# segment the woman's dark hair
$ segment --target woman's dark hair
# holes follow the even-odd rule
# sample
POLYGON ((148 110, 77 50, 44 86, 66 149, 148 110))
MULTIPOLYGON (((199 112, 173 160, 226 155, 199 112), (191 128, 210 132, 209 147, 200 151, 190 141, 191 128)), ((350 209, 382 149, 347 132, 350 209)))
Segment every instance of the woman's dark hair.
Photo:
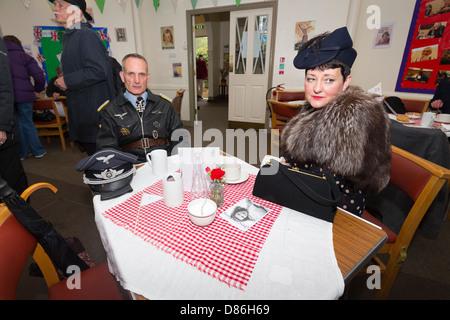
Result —
POLYGON ((351 73, 351 68, 346 64, 338 60, 332 60, 328 62, 319 66, 313 68, 309 68, 305 70, 305 75, 308 70, 311 70, 318 69, 322 71, 328 69, 333 69, 340 68, 342 76, 343 76, 344 80, 344 82, 351 73))
MULTIPOLYGON (((305 70, 305 75, 309 69, 310 70, 318 69, 322 71, 328 69, 333 69, 340 68, 343 76, 344 80, 350 75, 351 71, 350 67, 346 64, 338 60, 334 59, 322 65, 313 68, 309 68, 305 70)), ((301 45, 298 50, 300 52, 311 46, 315 47, 315 52, 318 53, 321 47, 321 41, 328 36, 331 32, 325 32, 309 40, 301 45)))
POLYGON ((16 37, 12 35, 7 35, 3 37, 3 40, 6 41, 12 42, 17 44, 21 46, 22 46, 22 44, 20 40, 16 37))

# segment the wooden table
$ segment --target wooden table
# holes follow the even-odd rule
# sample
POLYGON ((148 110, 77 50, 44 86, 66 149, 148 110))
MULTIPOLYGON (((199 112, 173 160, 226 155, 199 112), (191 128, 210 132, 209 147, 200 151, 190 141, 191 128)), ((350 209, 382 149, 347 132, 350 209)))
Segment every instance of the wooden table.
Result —
POLYGON ((346 213, 338 209, 333 225, 333 238, 334 248, 338 265, 344 278, 344 281, 347 285, 350 281, 375 254, 383 246, 387 239, 386 233, 377 227, 355 216, 346 213))

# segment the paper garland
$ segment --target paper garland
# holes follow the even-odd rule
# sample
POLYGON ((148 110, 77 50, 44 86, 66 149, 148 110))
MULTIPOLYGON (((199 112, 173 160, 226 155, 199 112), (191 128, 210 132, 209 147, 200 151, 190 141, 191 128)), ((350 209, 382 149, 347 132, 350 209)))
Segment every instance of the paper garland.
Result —
POLYGON ((95 0, 96 3, 101 13, 103 13, 105 4, 105 0, 95 0))
MULTIPOLYGON (((95 0, 96 3, 101 13, 103 13, 106 2, 105 0, 95 0)), ((117 0, 118 3, 122 8, 125 11, 127 3, 128 0, 117 0)), ((155 8, 156 13, 158 9, 160 4, 160 0, 153 0, 153 4, 155 8)), ((28 9, 31 3, 31 0, 22 0, 25 7, 28 9)), ((178 0, 172 0, 172 5, 174 9, 175 13, 178 5, 178 0)), ((197 5, 198 1, 199 0, 191 0, 191 4, 193 9, 195 9, 197 5)), ((217 7, 219 0, 212 0, 214 7, 217 7)), ((51 10, 53 10, 53 8, 54 4, 49 1, 47 1, 49 5, 51 10)), ((136 7, 139 8, 140 4, 140 0, 135 0, 136 7)), ((235 0, 237 6, 241 5, 240 4, 241 0, 235 0)))
POLYGON ((153 0, 154 7, 156 12, 157 12, 159 6, 159 2, 161 1, 157 0, 153 0))
POLYGON ((30 8, 31 0, 23 0, 23 4, 28 10, 29 6, 30 8))

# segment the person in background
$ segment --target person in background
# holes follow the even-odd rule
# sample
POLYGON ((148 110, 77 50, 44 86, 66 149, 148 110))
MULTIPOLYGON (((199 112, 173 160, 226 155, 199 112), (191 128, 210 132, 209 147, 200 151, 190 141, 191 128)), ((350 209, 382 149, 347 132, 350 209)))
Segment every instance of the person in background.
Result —
POLYGON ((19 132, 18 127, 15 123, 14 110, 14 96, 7 48, 0 36, 0 175, 8 184, 13 189, 20 194, 28 188, 28 181, 19 156, 18 139, 19 132))
POLYGON ((208 70, 206 62, 204 59, 203 55, 200 54, 197 60, 196 64, 197 84, 197 98, 199 99, 203 99, 202 97, 204 89, 204 84, 208 77, 208 70))
POLYGON ((62 70, 60 66, 59 65, 56 69, 56 76, 51 79, 50 80, 48 85, 46 89, 46 93, 47 97, 54 97, 52 98, 57 99, 61 96, 65 96, 66 94, 66 92, 57 87, 55 84, 56 79, 62 77, 62 70))
POLYGON ((347 28, 343 27, 331 33, 325 33, 312 39, 300 47, 293 65, 298 69, 305 69, 305 97, 307 101, 297 116, 290 120, 282 133, 281 142, 283 155, 289 165, 318 173, 327 171, 333 174, 342 196, 338 206, 360 217, 364 211, 367 194, 380 192, 388 183, 390 178, 390 163, 391 151, 389 119, 381 103, 360 88, 351 85, 351 68, 357 55, 347 28))
POLYGON ((444 77, 439 83, 433 97, 430 101, 430 107, 433 109, 437 109, 444 113, 450 114, 450 78, 449 78, 445 75, 444 77))
POLYGON ((110 60, 105 46, 96 32, 92 30, 90 24, 83 22, 84 18, 91 22, 92 17, 86 12, 86 0, 48 0, 54 4, 53 11, 57 22, 66 29, 63 39, 63 44, 61 58, 62 77, 56 79, 55 84, 62 90, 66 91, 68 116, 70 120, 70 127, 69 134, 70 140, 78 143, 81 149, 91 156, 96 150, 96 138, 99 127, 99 117, 97 109, 109 100, 110 101, 115 97, 114 84, 110 60))
POLYGON ((139 54, 130 54, 124 57, 122 65, 123 70, 120 74, 125 85, 126 90, 110 103, 100 110, 101 127, 97 139, 97 150, 111 148, 131 153, 137 155, 139 162, 146 162, 146 154, 156 149, 166 149, 169 156, 176 142, 170 140, 174 131, 183 127, 180 119, 170 101, 160 96, 155 95, 147 89, 149 77, 147 60, 139 54))
POLYGON ((40 140, 33 121, 33 106, 36 98, 40 98, 40 94, 45 88, 46 81, 45 80, 44 72, 39 66, 36 60, 25 52, 19 39, 12 35, 8 35, 3 38, 8 49, 10 59, 10 65, 14 91, 15 109, 15 113, 19 129, 19 149, 20 159, 23 160, 29 157, 30 152, 37 159, 44 157, 46 152, 40 140), (34 84, 30 81, 31 77, 34 81, 34 84))

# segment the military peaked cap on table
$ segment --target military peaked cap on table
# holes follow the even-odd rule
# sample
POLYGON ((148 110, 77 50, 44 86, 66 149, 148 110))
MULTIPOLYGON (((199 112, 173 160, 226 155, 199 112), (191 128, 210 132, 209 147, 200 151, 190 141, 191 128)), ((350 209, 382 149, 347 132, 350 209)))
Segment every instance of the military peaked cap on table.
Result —
POLYGON ((81 172, 85 172, 83 176, 84 183, 89 185, 93 191, 101 195, 101 200, 106 200, 118 197, 133 190, 130 184, 131 181, 135 172, 135 167, 134 165, 137 161, 137 156, 132 154, 114 149, 109 148, 98 151, 92 155, 83 159, 76 165, 76 169, 81 172))
POLYGON ((320 41, 314 42, 309 46, 305 48, 304 47, 300 47, 299 51, 294 60, 294 66, 299 69, 305 69, 314 68, 335 59, 344 63, 351 68, 356 58, 357 54, 356 50, 352 48, 353 42, 346 27, 338 28, 320 41))

